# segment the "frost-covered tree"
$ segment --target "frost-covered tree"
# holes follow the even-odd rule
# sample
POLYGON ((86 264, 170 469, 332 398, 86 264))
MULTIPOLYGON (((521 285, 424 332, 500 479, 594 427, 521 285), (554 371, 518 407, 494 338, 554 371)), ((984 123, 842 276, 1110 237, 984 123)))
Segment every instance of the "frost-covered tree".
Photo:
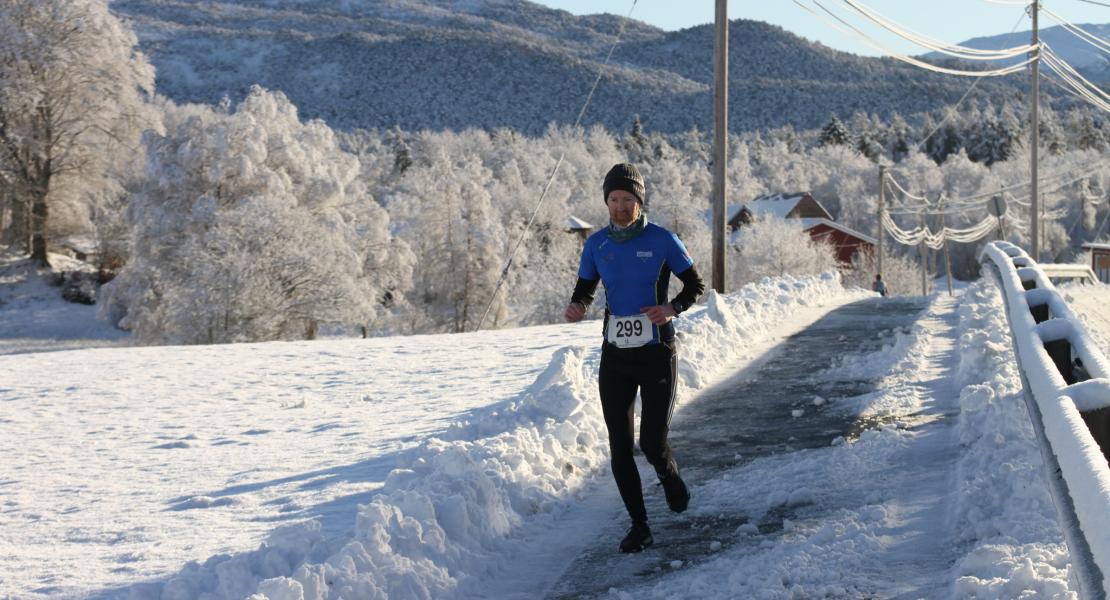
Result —
POLYGON ((1110 136, 1105 125, 1105 121, 1096 121, 1089 111, 1077 111, 1069 113, 1068 124, 1073 140, 1073 147, 1082 150, 1094 150, 1100 152, 1107 152, 1110 148, 1110 136))
MULTIPOLYGON (((903 296, 920 295, 920 266, 915 254, 911 256, 903 253, 889 253, 884 256, 882 278, 886 285, 888 296, 903 296)), ((870 290, 877 271, 877 256, 873 253, 857 253, 853 258, 852 268, 844 272, 844 285, 870 290)))
POLYGON ((396 220, 399 235, 411 246, 419 266, 414 273, 414 301, 420 314, 414 314, 413 329, 457 332, 470 331, 476 327, 488 303, 493 300, 491 324, 495 325, 505 317, 506 305, 504 294, 494 298, 494 291, 507 245, 507 238, 494 210, 491 196, 486 188, 490 175, 476 156, 464 152, 452 157, 441 151, 426 165, 414 166, 406 174, 399 187, 386 199, 389 210, 396 220))
POLYGON ((911 129, 901 114, 895 112, 891 117, 888 132, 888 138, 887 142, 892 160, 899 163, 903 159, 911 152, 911 129))
POLYGON ((652 221, 666 228, 679 236, 696 262, 704 264, 711 258, 711 232, 706 223, 707 211, 711 210, 709 194, 705 192, 709 177, 708 171, 694 167, 676 155, 660 161, 643 170, 645 178, 650 184, 648 191, 647 216, 652 221))
POLYGON ((814 240, 801 228, 801 224, 792 219, 764 218, 743 227, 733 235, 731 255, 727 261, 729 282, 729 287, 733 289, 766 277, 773 277, 786 274, 797 276, 817 274, 837 270, 838 266, 832 246, 814 240))
POLYGON ((0 0, 0 171, 13 189, 13 223, 18 229, 12 237, 19 241, 29 239, 32 256, 39 264, 47 265, 48 239, 60 214, 72 213, 72 217, 89 219, 88 208, 119 194, 119 172, 135 159, 140 133, 153 122, 147 102, 153 90, 154 70, 137 50, 137 37, 109 11, 106 0, 0 0))
POLYGON ((130 205, 131 261, 112 284, 110 305, 126 313, 120 325, 131 330, 140 342, 205 343, 315 337, 318 326, 331 325, 355 329, 373 326, 409 288, 412 262, 404 246, 390 238, 388 214, 364 191, 356 157, 341 150, 332 131, 322 121, 300 122, 295 107, 282 95, 255 87, 233 112, 194 106, 172 108, 166 113, 166 135, 147 135, 148 170, 130 205))

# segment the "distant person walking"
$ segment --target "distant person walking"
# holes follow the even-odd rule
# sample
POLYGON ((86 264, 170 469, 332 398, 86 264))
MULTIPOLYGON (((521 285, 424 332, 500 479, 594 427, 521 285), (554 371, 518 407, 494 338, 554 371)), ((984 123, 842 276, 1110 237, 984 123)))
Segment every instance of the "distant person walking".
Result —
POLYGON ((882 279, 881 274, 876 274, 875 278, 872 285, 872 291, 879 293, 883 297, 887 297, 887 288, 885 283, 882 279))
POLYGON ((564 314, 567 322, 581 321, 592 301, 599 281, 604 283, 606 296, 602 351, 598 383, 604 418, 608 430, 612 471, 632 524, 619 546, 620 552, 639 552, 653 543, 644 502, 640 476, 633 456, 635 400, 638 388, 641 400, 640 448, 656 472, 671 511, 683 512, 691 497, 667 441, 669 424, 676 401, 676 353, 674 324, 670 321, 689 307, 705 288, 684 245, 674 234, 648 220, 643 212, 646 189, 642 174, 632 164, 616 164, 604 178, 603 191, 611 220, 609 226, 589 236, 583 248, 576 286, 564 314), (667 299, 669 280, 672 272, 683 282, 683 289, 668 303, 667 299))

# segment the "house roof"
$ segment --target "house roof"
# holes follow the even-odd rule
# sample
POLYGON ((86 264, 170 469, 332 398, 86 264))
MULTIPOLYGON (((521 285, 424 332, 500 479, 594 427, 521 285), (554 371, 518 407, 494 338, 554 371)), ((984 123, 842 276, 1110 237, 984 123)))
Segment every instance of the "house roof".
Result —
POLYGON ((771 216, 777 218, 785 218, 797 205, 808 192, 796 192, 794 193, 779 193, 762 195, 750 201, 745 205, 752 214, 757 217, 771 216))
POLYGON ((566 219, 567 230, 576 230, 593 229, 592 225, 572 215, 566 219))
POLYGON ((747 203, 730 207, 727 221, 731 223, 745 210, 754 219, 774 218, 781 219, 787 218, 791 213, 795 217, 824 217, 832 220, 832 215, 808 192, 796 192, 792 193, 782 193, 766 194, 753 199, 747 203))
POLYGON ((1082 249, 1095 250, 1110 250, 1110 244, 1106 243, 1086 243, 1082 244, 1082 249))
POLYGON ((799 220, 802 224, 803 230, 807 231, 819 225, 825 225, 857 238, 873 245, 877 245, 877 241, 874 237, 861 233, 829 219, 819 218, 804 218, 799 220))

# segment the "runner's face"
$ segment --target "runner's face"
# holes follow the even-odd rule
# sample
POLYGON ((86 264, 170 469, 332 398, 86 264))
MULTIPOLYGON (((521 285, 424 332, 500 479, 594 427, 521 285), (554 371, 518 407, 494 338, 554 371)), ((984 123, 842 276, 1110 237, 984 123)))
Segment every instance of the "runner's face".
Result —
POLYGON ((606 202, 612 222, 621 227, 626 227, 638 219, 639 219, 641 210, 640 204, 636 196, 630 192, 623 190, 614 190, 609 193, 606 202))

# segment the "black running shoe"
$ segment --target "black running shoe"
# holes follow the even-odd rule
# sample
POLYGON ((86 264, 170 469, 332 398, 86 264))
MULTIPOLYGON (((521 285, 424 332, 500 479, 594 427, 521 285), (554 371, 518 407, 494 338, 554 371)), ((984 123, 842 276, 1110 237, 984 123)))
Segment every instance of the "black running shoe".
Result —
POLYGON ((633 523, 633 524, 620 544, 620 552, 625 553, 638 553, 652 545, 653 539, 647 523, 633 523))
POLYGON ((660 482, 663 486, 666 499, 668 505, 671 510, 676 513, 681 513, 687 509, 690 498, 690 493, 685 483, 676 471, 671 475, 661 478, 660 482))

